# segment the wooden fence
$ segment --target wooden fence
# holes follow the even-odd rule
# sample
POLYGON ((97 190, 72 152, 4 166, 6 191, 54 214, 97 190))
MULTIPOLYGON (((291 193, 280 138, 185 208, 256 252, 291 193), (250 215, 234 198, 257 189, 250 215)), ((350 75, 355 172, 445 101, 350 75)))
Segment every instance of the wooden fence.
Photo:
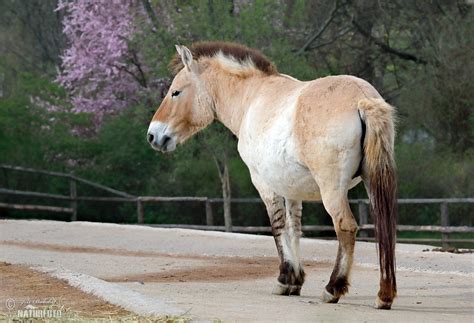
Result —
MULTIPOLYGON (((62 195, 38 192, 14 190, 0 187, 0 195, 6 195, 39 198, 50 200, 68 201, 70 207, 63 207, 43 205, 0 203, 0 208, 7 208, 19 210, 71 213, 71 221, 76 221, 78 217, 78 201, 85 201, 108 202, 112 203, 123 202, 136 204, 138 224, 144 225, 145 204, 152 203, 181 202, 197 202, 203 204, 206 217, 206 225, 160 224, 146 224, 149 226, 169 228, 183 228, 203 230, 225 231, 225 226, 214 226, 213 204, 223 203, 223 198, 193 197, 169 197, 147 196, 136 196, 69 174, 39 170, 21 167, 5 165, 0 165, 0 169, 40 174, 64 178, 69 181, 69 195, 62 195), (78 182, 114 195, 105 197, 89 196, 78 196, 77 189, 78 182)), ((404 232, 408 231, 415 232, 436 232, 441 233, 441 239, 419 239, 412 238, 408 239, 398 238, 400 242, 441 242, 444 248, 453 242, 474 243, 474 239, 450 239, 450 233, 474 233, 474 227, 466 226, 450 226, 449 215, 449 205, 463 203, 474 203, 474 198, 435 198, 433 199, 398 199, 398 204, 438 204, 440 208, 440 218, 441 226, 431 225, 397 225, 397 231, 404 232)), ((368 237, 368 231, 374 230, 374 225, 368 223, 369 200, 365 199, 353 199, 348 202, 357 205, 359 218, 359 233, 358 240, 369 241, 374 241, 373 237, 368 237)), ((246 233, 271 233, 271 226, 233 226, 230 231, 246 233)), ((333 226, 317 225, 304 225, 301 229, 306 232, 334 231, 333 226)), ((260 198, 233 198, 230 203, 263 203, 260 198)), ((320 202, 307 202, 311 203, 322 203, 320 202)))

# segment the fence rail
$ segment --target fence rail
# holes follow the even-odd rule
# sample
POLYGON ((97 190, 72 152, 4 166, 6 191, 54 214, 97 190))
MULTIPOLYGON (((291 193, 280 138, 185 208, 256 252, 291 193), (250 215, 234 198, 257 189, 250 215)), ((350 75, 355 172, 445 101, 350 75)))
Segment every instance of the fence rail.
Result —
MULTIPOLYGON (((71 221, 76 221, 78 216, 78 201, 120 203, 135 203, 137 212, 137 223, 144 226, 145 204, 152 203, 187 202, 203 203, 206 217, 206 225, 164 224, 147 224, 148 226, 168 228, 182 228, 203 230, 226 231, 225 226, 215 226, 212 205, 223 203, 223 198, 192 197, 135 196, 70 174, 33 169, 7 165, 0 165, 0 169, 13 171, 26 172, 64 178, 70 182, 69 194, 65 195, 28 191, 15 190, 0 187, 0 195, 6 195, 37 198, 41 198, 45 200, 54 200, 65 201, 69 203, 69 207, 62 207, 47 205, 39 205, 0 203, 0 208, 6 208, 29 211, 42 211, 71 214, 71 221), (77 182, 106 192, 115 196, 77 196, 77 182)), ((449 247, 450 243, 455 242, 474 243, 474 239, 450 239, 450 233, 474 233, 474 227, 464 226, 450 226, 448 204, 474 203, 474 198, 435 198, 431 199, 421 198, 414 199, 397 199, 398 204, 440 204, 440 218, 441 226, 431 225, 397 225, 397 232, 436 232, 441 233, 441 239, 399 238, 398 241, 405 242, 441 242, 444 247, 449 247)), ((359 235, 358 240, 369 241, 374 241, 374 238, 368 236, 368 232, 374 229, 374 225, 368 223, 369 199, 351 199, 348 203, 358 205, 359 225, 359 235)), ((271 233, 271 226, 233 226, 230 231, 246 233, 271 233)), ((309 232, 334 231, 333 226, 315 225, 303 225, 302 232, 309 232)), ((263 203, 260 198, 232 198, 231 203, 263 203)), ((321 204, 320 200, 308 203, 321 204)))

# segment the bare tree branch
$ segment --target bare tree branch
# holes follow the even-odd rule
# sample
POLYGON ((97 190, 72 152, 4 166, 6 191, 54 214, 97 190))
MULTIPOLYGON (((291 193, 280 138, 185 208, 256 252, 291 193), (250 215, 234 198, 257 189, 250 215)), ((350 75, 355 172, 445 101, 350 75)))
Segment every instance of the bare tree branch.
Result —
POLYGON ((323 24, 315 34, 311 37, 310 38, 295 54, 300 55, 304 52, 308 50, 310 45, 318 38, 321 36, 331 23, 335 17, 338 10, 340 6, 340 4, 339 0, 336 0, 334 7, 331 12, 329 16, 323 24))
POLYGON ((353 29, 351 28, 345 28, 337 34, 329 41, 312 46, 308 47, 307 50, 312 50, 324 47, 333 43, 345 35, 353 29))
POLYGON ((147 86, 143 84, 143 80, 125 67, 126 66, 120 66, 113 64, 111 64, 111 66, 116 68, 121 71, 123 71, 128 74, 132 76, 141 86, 145 87, 147 86))
POLYGON ((145 10, 155 29, 155 30, 152 31, 155 32, 160 29, 160 26, 156 15, 149 1, 150 0, 141 0, 142 4, 145 10))
POLYGON ((395 55, 403 59, 413 61, 420 64, 426 65, 427 61, 426 60, 409 53, 399 50, 390 46, 384 42, 371 35, 368 31, 364 29, 354 20, 351 21, 353 25, 360 34, 374 42, 378 46, 384 51, 395 55))
POLYGON ((137 54, 133 49, 132 52, 132 58, 131 62, 135 65, 140 75, 140 83, 143 87, 147 88, 148 86, 147 78, 142 68, 142 66, 139 61, 137 54))

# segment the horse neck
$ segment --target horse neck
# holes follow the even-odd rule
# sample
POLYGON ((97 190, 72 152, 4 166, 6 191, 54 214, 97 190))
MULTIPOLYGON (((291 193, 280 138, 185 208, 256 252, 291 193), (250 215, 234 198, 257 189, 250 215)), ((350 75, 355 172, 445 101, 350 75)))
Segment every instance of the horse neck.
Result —
POLYGON ((262 75, 259 73, 254 76, 241 77, 223 72, 218 73, 214 72, 209 74, 209 79, 207 83, 209 84, 209 89, 215 105, 215 111, 217 119, 227 127, 232 133, 238 137, 241 123, 244 116, 248 108, 257 97, 258 89, 262 86, 264 79, 269 76, 262 75))

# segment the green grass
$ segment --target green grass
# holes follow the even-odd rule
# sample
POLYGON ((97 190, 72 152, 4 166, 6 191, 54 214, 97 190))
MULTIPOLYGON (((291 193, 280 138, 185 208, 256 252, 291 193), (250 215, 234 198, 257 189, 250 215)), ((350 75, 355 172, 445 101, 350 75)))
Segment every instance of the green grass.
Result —
MULTIPOLYGON (((397 238, 423 239, 440 239, 440 242, 416 242, 414 241, 409 243, 424 244, 436 246, 442 246, 441 239, 441 233, 433 232, 398 232, 397 238)), ((449 239, 474 239, 474 233, 449 233, 449 239)), ((452 247, 466 249, 474 249, 474 243, 466 242, 451 242, 448 244, 452 247)))

